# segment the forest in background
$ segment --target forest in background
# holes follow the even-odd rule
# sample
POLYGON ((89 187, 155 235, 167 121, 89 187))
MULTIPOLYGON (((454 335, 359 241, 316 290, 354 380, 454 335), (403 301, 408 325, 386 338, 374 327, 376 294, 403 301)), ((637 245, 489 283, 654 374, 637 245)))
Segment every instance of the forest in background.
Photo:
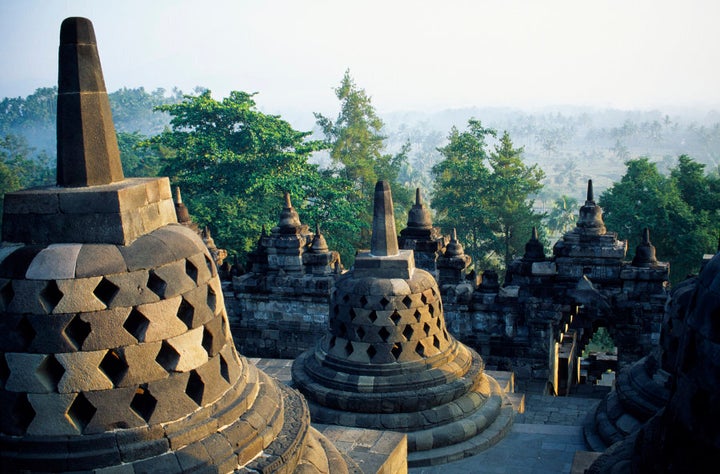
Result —
MULTIPOLYGON (((596 199, 602 194, 610 204, 613 189, 641 166, 632 164, 644 160, 646 170, 633 178, 632 186, 647 188, 645 180, 675 177, 673 183, 685 178, 685 187, 703 186, 714 195, 720 161, 720 113, 679 110, 631 111, 566 107, 529 111, 507 108, 471 108, 426 112, 400 112, 377 114, 364 91, 353 84, 352 92, 365 98, 364 115, 377 118, 368 143, 375 143, 375 160, 385 159, 385 170, 394 169, 393 181, 411 193, 418 186, 430 200, 434 195, 438 165, 447 159, 454 130, 459 137, 471 120, 481 120, 483 126, 498 133, 484 135, 478 143, 482 159, 490 158, 493 147, 502 146, 503 131, 511 138, 509 151, 521 157, 528 167, 536 166, 543 174, 541 188, 528 195, 533 209, 542 218, 547 231, 543 235, 547 250, 563 231, 574 224, 573 217, 584 200, 588 178, 593 180, 596 199), (678 157, 691 157, 683 175, 678 157)), ((0 185, 5 189, 52 183, 54 179, 56 88, 43 88, 26 97, 5 98, 0 101, 0 156, 11 171, 0 169, 0 185)), ((182 91, 131 89, 124 88, 109 94, 126 176, 153 176, 163 170, 161 143, 148 147, 148 140, 172 129, 170 107, 180 104, 187 98, 182 91)), ((314 127, 301 137, 305 140, 325 141, 325 145, 301 152, 308 161, 326 169, 349 169, 348 161, 333 155, 332 138, 337 145, 343 127, 332 130, 333 121, 316 114, 314 127)), ((718 210, 705 202, 704 233, 692 250, 710 253, 709 242, 717 243, 718 227, 712 222, 718 210)), ((638 205, 634 215, 623 214, 624 219, 636 222, 623 228, 608 227, 630 241, 629 254, 633 251, 640 234, 635 227, 653 220, 637 213, 638 205)), ((511 253, 519 253, 529 234, 517 235, 511 253)), ((229 243, 220 227, 222 223, 212 222, 219 244, 229 243)), ((492 266, 493 259, 486 259, 479 247, 473 256, 476 262, 492 266)), ((666 218, 667 225, 687 225, 688 216, 674 219, 666 218)), ((450 232, 446 224, 453 219, 451 207, 450 215, 438 217, 445 233, 450 232)), ((668 198, 668 180, 652 199, 668 198)), ((200 211, 198 217, 203 225, 214 216, 211 212, 200 211)), ((405 202, 399 205, 398 223, 403 227, 402 214, 411 203, 405 202)), ((622 214, 619 209, 606 209, 609 218, 622 214)), ((645 197, 645 208, 662 207, 645 197)), ((694 268, 691 262, 678 265, 683 272, 694 268)), ((204 88, 196 88, 189 96, 202 95, 204 88)), ((661 235, 669 229, 653 229, 653 236, 661 235)), ((691 207, 680 212, 700 212, 700 208, 691 207)), ((385 171, 375 164, 374 176, 385 171)), ((676 260, 681 249, 672 249, 671 253, 676 260)), ((353 180, 360 176, 345 173, 344 177, 353 180)), ((258 224, 249 227, 254 233, 260 231, 258 224)), ((351 244, 345 242, 345 253, 351 252, 351 244)), ((362 227, 344 230, 356 234, 362 227)), ((683 207, 670 199, 668 206, 683 207)), ((240 252, 250 250, 247 241, 240 252)), ((359 201, 368 191, 360 190, 359 201)), ((410 194, 406 193, 400 199, 407 201, 410 194)), ((337 96, 347 106, 348 99, 337 96)), ((458 197, 469 189, 459 189, 458 197)), ((658 251, 659 258, 669 258, 658 251)), ((701 255, 691 255, 698 262, 701 255)))

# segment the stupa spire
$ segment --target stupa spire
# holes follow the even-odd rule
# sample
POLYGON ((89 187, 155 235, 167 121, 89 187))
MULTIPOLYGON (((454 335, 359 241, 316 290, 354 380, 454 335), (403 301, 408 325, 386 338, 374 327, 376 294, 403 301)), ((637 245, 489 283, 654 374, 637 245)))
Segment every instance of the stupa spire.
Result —
POLYGON ((392 197, 390 187, 388 181, 377 181, 374 193, 374 203, 373 220, 371 244, 371 254, 374 256, 395 256, 399 254, 399 249, 394 217, 392 197))
POLYGON ((64 187, 80 187, 115 183, 124 179, 116 135, 100 62, 95 35, 92 23, 87 18, 71 17, 63 21, 60 34, 57 112, 57 185, 64 187))

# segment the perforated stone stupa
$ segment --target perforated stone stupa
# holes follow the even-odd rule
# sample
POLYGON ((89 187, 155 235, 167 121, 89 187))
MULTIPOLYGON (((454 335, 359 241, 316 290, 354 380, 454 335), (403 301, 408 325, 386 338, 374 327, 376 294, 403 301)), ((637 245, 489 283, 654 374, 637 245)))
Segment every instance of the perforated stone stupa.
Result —
POLYGON ((5 199, 3 241, 0 247, 0 472, 346 472, 357 469, 311 426, 308 409, 300 394, 274 381, 237 353, 231 340, 218 274, 210 253, 197 233, 177 223, 168 178, 124 179, 91 22, 83 18, 67 18, 61 28, 58 116, 58 186, 9 193, 5 199))
POLYGON ((487 448, 504 436, 512 422, 512 409, 496 380, 485 373, 483 361, 479 355, 456 340, 447 330, 443 314, 443 305, 436 281, 428 272, 415 267, 412 250, 399 250, 393 215, 393 205, 388 182, 380 181, 375 188, 372 244, 371 251, 359 252, 353 268, 337 280, 330 302, 329 331, 314 349, 303 353, 294 362, 292 369, 293 381, 308 399, 314 422, 377 429, 388 429, 408 433, 408 466, 432 465, 459 459, 487 448))

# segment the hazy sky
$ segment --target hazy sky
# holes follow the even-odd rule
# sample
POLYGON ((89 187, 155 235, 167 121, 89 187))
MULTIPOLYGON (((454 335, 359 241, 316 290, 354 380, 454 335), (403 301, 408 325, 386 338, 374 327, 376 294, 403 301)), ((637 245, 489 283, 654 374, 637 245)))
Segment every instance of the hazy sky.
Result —
POLYGON ((224 97, 231 89, 260 93, 256 99, 261 109, 273 113, 319 112, 335 114, 338 104, 333 92, 348 67, 359 86, 365 89, 380 112, 407 109, 497 105, 524 106, 570 104, 650 109, 669 105, 717 107, 720 102, 720 1, 714 0, 530 0, 524 1, 502 0, 383 0, 121 0, 0 0, 0 97, 29 95, 38 87, 56 85, 59 28, 64 17, 85 16, 94 23, 107 89, 143 86, 147 89, 178 87, 189 93, 197 84, 211 89, 216 98, 224 97))

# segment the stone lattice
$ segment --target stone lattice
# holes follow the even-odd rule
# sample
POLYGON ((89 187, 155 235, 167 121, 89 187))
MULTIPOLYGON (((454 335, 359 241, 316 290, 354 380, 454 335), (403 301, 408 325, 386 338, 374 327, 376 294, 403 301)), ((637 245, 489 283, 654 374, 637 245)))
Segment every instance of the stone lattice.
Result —
POLYGON ((456 340, 448 333, 443 316, 443 305, 436 281, 429 272, 414 267, 413 251, 397 249, 389 185, 381 180, 376 187, 373 233, 377 232, 370 251, 358 253, 353 269, 338 279, 329 306, 329 331, 314 349, 304 353, 295 360, 292 371, 293 380, 309 400, 314 422, 406 432, 408 441, 408 466, 417 466, 442 463, 481 451, 501 438, 512 423, 512 408, 506 401, 498 383, 484 372, 483 362, 479 355, 456 340))

